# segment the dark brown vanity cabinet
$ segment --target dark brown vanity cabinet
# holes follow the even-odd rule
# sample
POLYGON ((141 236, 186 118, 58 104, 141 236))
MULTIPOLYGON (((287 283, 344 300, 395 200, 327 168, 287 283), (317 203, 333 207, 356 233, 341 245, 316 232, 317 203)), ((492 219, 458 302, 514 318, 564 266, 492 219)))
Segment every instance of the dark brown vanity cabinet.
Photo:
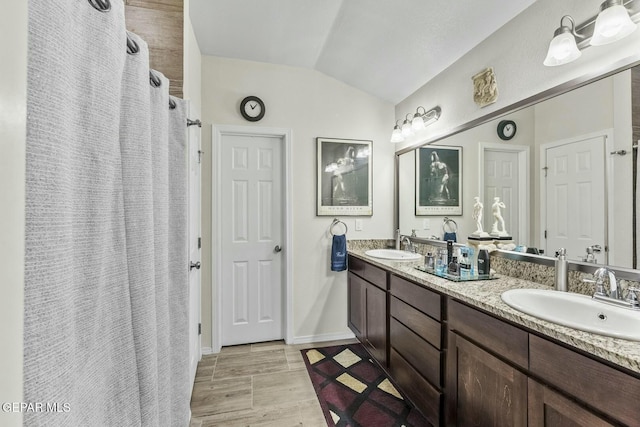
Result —
POLYGON ((387 367, 388 318, 387 307, 387 272, 379 268, 354 257, 349 257, 348 287, 348 326, 382 367, 387 367))
POLYGON ((530 378, 528 380, 528 425, 531 427, 580 427, 584 426, 595 427, 606 427, 614 425, 599 417, 572 400, 564 396, 550 388, 530 378))
POLYGON ((481 311, 450 299, 448 306, 449 325, 446 387, 447 425, 542 426, 579 426, 640 425, 640 379, 585 355, 503 321, 481 311))
POLYGON ((527 376, 511 364, 515 364, 525 368, 528 364, 528 333, 455 301, 449 301, 449 321, 447 375, 446 388, 447 392, 448 424, 462 426, 474 425, 481 426, 527 426, 527 376), (504 357, 511 363, 507 363, 474 343, 479 344, 504 357))
POLYGON ((434 426, 522 426, 545 427, 626 425, 640 427, 640 375, 550 339, 467 304, 441 294, 355 257, 350 257, 348 281, 348 325, 371 354, 387 371, 402 391, 434 426))
POLYGON ((409 281, 391 274, 390 279, 390 325, 389 342, 390 350, 389 371, 392 377, 405 393, 433 425, 437 426, 441 424, 441 416, 444 404, 442 391, 444 378, 443 372, 444 364, 443 348, 442 309, 443 299, 441 295, 409 281))

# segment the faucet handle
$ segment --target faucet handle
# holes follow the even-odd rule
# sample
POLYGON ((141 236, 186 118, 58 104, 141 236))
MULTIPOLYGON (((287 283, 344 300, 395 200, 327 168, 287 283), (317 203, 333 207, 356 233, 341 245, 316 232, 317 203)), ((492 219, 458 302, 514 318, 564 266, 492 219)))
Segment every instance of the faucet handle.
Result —
POLYGON ((603 296, 607 296, 604 288, 604 283, 602 279, 597 280, 591 279, 585 279, 587 278, 581 280, 583 281, 581 282, 589 284, 594 285, 595 291, 595 295, 603 296))
POLYGON ((636 308, 640 307, 640 288, 632 287, 628 287, 630 288, 627 288, 628 293, 627 294, 626 301, 632 305, 632 307, 636 307, 636 308))

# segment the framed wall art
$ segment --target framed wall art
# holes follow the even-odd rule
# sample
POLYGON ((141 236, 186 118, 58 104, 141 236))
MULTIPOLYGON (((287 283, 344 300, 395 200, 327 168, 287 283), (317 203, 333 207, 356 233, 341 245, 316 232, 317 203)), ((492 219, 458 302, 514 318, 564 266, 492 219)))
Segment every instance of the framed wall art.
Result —
POLYGON ((416 171, 415 216, 435 215, 439 216, 450 215, 462 215, 462 147, 428 145, 417 149, 416 158, 416 171))
POLYGON ((328 138, 318 137, 317 142, 317 206, 316 213, 319 217, 323 215, 332 216, 372 216, 372 141, 328 138))

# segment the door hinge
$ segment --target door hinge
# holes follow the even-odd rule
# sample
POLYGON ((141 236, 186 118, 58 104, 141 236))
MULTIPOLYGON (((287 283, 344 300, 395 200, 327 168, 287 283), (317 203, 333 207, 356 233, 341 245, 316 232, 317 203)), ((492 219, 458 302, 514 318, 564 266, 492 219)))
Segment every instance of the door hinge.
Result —
POLYGON ((548 173, 548 170, 549 168, 545 166, 545 167, 542 168, 543 171, 544 169, 544 175, 545 173, 544 177, 546 178, 548 173))
POLYGON ((198 237, 198 249, 201 249, 201 237, 198 237))
POLYGON ((545 230, 544 233, 544 238, 547 239, 547 230, 545 230))
POLYGON ((201 335, 201 326, 202 326, 200 322, 198 325, 198 335, 201 335))
POLYGON ((201 163, 201 159, 203 153, 204 155, 204 151, 200 150, 198 150, 198 163, 201 163))

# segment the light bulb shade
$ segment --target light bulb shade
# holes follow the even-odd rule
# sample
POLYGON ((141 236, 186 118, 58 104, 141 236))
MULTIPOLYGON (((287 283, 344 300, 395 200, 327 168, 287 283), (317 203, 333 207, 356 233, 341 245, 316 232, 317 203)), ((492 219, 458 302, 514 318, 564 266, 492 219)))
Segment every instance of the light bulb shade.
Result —
POLYGON ((418 131, 424 129, 425 127, 424 119, 422 117, 419 113, 416 113, 413 118, 411 124, 412 128, 414 131, 418 131))
POLYGON ((405 119, 401 128, 402 136, 405 138, 412 136, 414 134, 411 123, 406 119, 405 119))
POLYGON ((562 27, 557 31, 555 36, 550 43, 547 55, 543 63, 546 66, 556 66, 569 63, 575 60, 581 56, 581 51, 578 49, 575 38, 568 27, 562 27))
POLYGON ((632 21, 626 8, 621 4, 616 4, 606 7, 606 2, 602 5, 602 9, 596 19, 594 31, 593 35, 590 41, 591 45, 596 46, 605 45, 619 40, 631 34, 636 29, 637 25, 632 21))
POLYGON ((402 142, 404 141, 404 137, 402 135, 400 128, 396 125, 393 130, 390 142, 393 143, 397 143, 402 142))

